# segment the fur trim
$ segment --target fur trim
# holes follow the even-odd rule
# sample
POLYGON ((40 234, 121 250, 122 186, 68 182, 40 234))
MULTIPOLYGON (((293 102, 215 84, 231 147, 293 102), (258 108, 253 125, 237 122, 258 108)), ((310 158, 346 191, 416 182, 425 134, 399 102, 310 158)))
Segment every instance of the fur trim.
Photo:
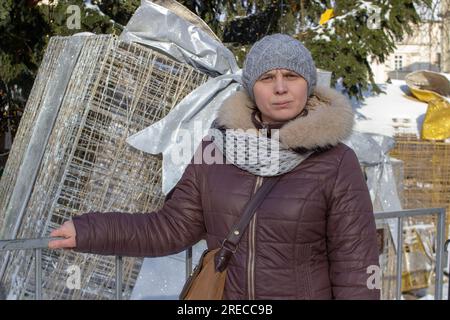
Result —
MULTIPOLYGON (((299 117, 288 122, 280 129, 280 139, 283 144, 292 149, 299 148, 313 149, 319 147, 325 147, 334 146, 341 142, 350 136, 354 123, 354 116, 352 108, 347 98, 333 89, 317 86, 314 91, 312 96, 308 99, 306 106, 308 113, 305 117, 299 117)), ((245 91, 238 91, 226 100, 220 108, 218 112, 217 123, 221 126, 232 129, 254 129, 255 127, 251 119, 254 104, 245 91)))

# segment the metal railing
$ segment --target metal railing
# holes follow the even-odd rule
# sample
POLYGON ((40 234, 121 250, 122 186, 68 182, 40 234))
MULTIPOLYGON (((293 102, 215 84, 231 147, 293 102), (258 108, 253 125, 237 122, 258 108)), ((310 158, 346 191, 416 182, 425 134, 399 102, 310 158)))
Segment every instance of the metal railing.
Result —
POLYGON ((438 216, 437 226, 436 249, 436 259, 435 282, 435 300, 442 300, 443 276, 444 237, 445 232, 446 212, 445 208, 428 208, 424 209, 417 209, 397 211, 375 213, 375 218, 376 220, 396 218, 398 223, 397 226, 397 239, 396 262, 396 298, 398 301, 401 297, 402 273, 403 226, 404 218, 409 217, 424 216, 432 214, 438 216), (397 249, 401 247, 401 251, 397 249))
MULTIPOLYGON (((34 250, 35 258, 35 300, 42 300, 42 249, 48 249, 48 243, 52 240, 61 240, 65 238, 55 237, 52 238, 48 237, 46 238, 25 239, 5 240, 0 240, 0 252, 4 251, 25 250, 34 250)), ((123 260, 121 256, 116 256, 115 259, 115 298, 118 300, 122 300, 123 260)))
MULTIPOLYGON (((447 240, 444 244, 445 223, 446 221, 445 208, 429 208, 427 209, 420 209, 396 211, 375 213, 375 220, 392 219, 398 219, 397 234, 397 248, 403 248, 403 226, 404 218, 408 217, 423 216, 433 214, 438 215, 436 246, 435 296, 435 300, 442 300, 443 276, 443 261, 444 251, 447 251, 450 240, 447 240)), ((0 240, 0 252, 4 251, 21 250, 34 250, 35 258, 35 299, 38 300, 42 299, 42 268, 41 264, 42 258, 42 249, 48 249, 48 244, 50 240, 57 240, 63 238, 38 238, 35 239, 0 240)), ((123 260, 121 256, 115 256, 115 280, 116 286, 115 299, 122 300, 123 260)), ((396 299, 400 299, 401 295, 402 273, 402 250, 396 250, 396 299)), ((185 264, 186 278, 192 273, 192 247, 186 250, 186 260, 185 264)), ((448 299, 450 299, 450 287, 449 294, 448 299)))

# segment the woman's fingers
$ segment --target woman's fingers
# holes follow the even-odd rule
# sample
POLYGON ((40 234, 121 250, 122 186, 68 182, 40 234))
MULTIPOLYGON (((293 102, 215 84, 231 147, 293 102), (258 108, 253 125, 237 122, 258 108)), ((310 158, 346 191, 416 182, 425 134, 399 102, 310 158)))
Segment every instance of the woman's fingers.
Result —
POLYGON ((66 221, 61 227, 55 230, 53 230, 50 234, 51 237, 62 237, 67 239, 59 240, 53 240, 49 242, 48 247, 52 249, 65 248, 72 248, 76 247, 76 239, 75 241, 76 231, 74 225, 72 221, 66 221))
POLYGON ((74 248, 75 246, 75 240, 72 238, 67 238, 69 239, 59 240, 53 240, 48 243, 48 247, 51 249, 68 248, 74 248))
POLYGON ((65 237, 65 232, 63 228, 64 227, 60 227, 60 228, 53 230, 50 234, 51 237, 56 237, 60 236, 65 237))

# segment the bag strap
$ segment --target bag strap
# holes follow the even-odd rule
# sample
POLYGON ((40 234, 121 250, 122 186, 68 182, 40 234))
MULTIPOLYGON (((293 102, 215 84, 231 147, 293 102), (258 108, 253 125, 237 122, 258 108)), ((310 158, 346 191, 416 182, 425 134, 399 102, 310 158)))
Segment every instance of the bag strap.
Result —
POLYGON ((276 177, 267 178, 251 199, 246 203, 243 214, 239 220, 231 229, 229 233, 222 243, 221 250, 218 251, 215 256, 216 270, 220 272, 225 270, 231 257, 236 251, 239 243, 248 225, 256 211, 268 194, 279 180, 280 180, 281 176, 274 176, 276 177))

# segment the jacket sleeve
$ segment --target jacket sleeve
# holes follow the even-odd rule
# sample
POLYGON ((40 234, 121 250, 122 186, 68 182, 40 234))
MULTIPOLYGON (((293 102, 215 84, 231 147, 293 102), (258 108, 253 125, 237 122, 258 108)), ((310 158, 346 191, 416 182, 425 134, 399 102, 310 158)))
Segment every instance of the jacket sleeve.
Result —
POLYGON ((75 251, 108 255, 119 255, 140 257, 144 256, 153 257, 173 254, 184 250, 199 241, 206 233, 200 195, 196 173, 196 165, 191 163, 187 167, 182 177, 174 189, 170 197, 159 211, 148 213, 137 213, 133 214, 112 212, 108 213, 87 213, 73 218, 76 231, 76 245, 75 251))
POLYGON ((379 260, 375 221, 369 192, 356 155, 352 149, 348 149, 343 156, 338 169, 328 213, 327 230, 327 245, 329 264, 329 271, 333 295, 334 299, 380 299, 380 289, 369 289, 368 282, 373 273, 367 270, 370 265, 379 266, 379 260))

